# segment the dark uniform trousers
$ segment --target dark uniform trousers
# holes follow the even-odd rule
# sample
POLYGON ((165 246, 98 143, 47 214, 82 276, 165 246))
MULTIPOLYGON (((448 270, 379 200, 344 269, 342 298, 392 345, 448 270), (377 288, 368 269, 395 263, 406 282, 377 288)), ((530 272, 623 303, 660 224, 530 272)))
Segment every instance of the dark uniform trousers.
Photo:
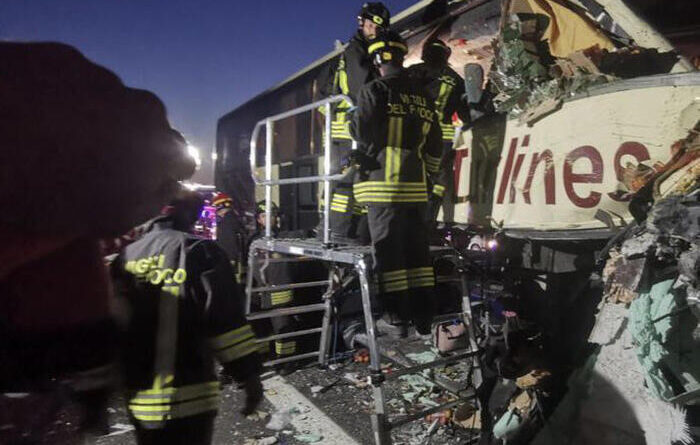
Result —
POLYGON ((382 303, 386 312, 403 320, 412 320, 418 333, 428 334, 433 313, 435 279, 429 256, 428 231, 425 216, 428 198, 427 175, 434 175, 439 169, 442 148, 440 126, 428 96, 403 70, 372 81, 360 90, 356 112, 351 129, 358 142, 358 162, 360 166, 360 180, 352 188, 358 202, 368 207, 368 222, 375 259, 374 271, 379 285, 382 303))
POLYGON ((422 331, 429 330, 434 310, 432 294, 435 281, 429 253, 428 240, 428 228, 425 222, 425 205, 414 205, 398 206, 375 206, 369 205, 368 218, 371 237, 374 250, 374 269, 383 298, 384 309, 389 315, 403 320, 412 318, 417 328, 422 331))
POLYGON ((188 417, 169 421, 167 428, 159 429, 149 429, 145 428, 138 422, 132 419, 132 422, 135 426, 135 432, 138 445, 211 445, 216 414, 216 412, 207 412, 188 417))

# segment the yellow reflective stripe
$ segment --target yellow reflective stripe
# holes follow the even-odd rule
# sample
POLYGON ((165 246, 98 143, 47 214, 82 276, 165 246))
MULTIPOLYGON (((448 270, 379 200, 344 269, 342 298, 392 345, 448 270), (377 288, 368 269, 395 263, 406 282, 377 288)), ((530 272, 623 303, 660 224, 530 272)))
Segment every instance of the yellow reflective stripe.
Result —
MULTIPOLYGON (((209 382, 196 384, 179 387, 170 387, 162 388, 156 387, 146 390, 137 391, 137 396, 140 397, 146 395, 166 395, 181 394, 188 395, 193 394, 195 395, 203 391, 213 387, 219 388, 220 386, 218 381, 209 382)), ((172 380, 171 375, 165 378, 165 384, 172 380)))
POLYGON ((210 344, 215 351, 215 355, 220 362, 228 362, 243 357, 251 352, 251 347, 254 351, 257 348, 255 344, 255 336, 250 325, 246 325, 210 340, 210 344))
POLYGON ((445 190, 445 186, 439 184, 435 184, 433 187, 433 194, 443 198, 445 190))
POLYGON ((422 278, 413 280, 409 280, 408 284, 408 288, 410 289, 424 287, 431 287, 435 286, 435 281, 434 277, 424 277, 426 278, 422 278))
POLYGON ((424 266, 426 267, 422 267, 410 269, 406 270, 407 275, 410 276, 421 276, 430 274, 431 276, 434 272, 434 270, 432 266, 424 266))
POLYGON ((455 128, 453 125, 449 124, 441 124, 442 134, 442 139, 445 141, 452 141, 454 137, 455 133, 455 128))
POLYGON ((446 105, 447 100, 452 91, 453 86, 445 82, 441 82, 440 90, 437 98, 435 102, 435 108, 441 121, 443 119, 444 109, 446 105))
POLYGON ((388 44, 391 47, 399 48, 400 49, 407 53, 408 51, 407 46, 399 42, 390 41, 386 42, 380 41, 373 44, 368 47, 368 53, 371 54, 375 51, 384 47, 388 44))
POLYGON ((348 78, 345 65, 345 60, 341 57, 338 68, 337 72, 338 76, 338 83, 340 90, 343 94, 347 95, 349 91, 348 78))
POLYGON ((343 213, 347 212, 348 205, 350 197, 345 195, 335 193, 333 196, 331 203, 331 210, 338 212, 343 213))
POLYGON ((418 203, 427 201, 427 194, 420 197, 407 197, 390 195, 372 196, 367 196, 362 198, 358 198, 359 203, 360 202, 369 204, 374 203, 418 203))
POLYGON ((134 397, 129 402, 133 404, 150 404, 152 400, 166 399, 172 401, 179 401, 217 394, 220 389, 220 383, 216 381, 190 385, 179 387, 155 388, 138 391, 134 397))
POLYGON ((411 182, 389 183, 382 181, 365 181, 360 183, 354 184, 353 188, 355 192, 367 189, 376 189, 410 191, 420 191, 425 190, 426 186, 425 182, 411 182))
POLYGON ((258 351, 258 346, 254 339, 250 339, 242 343, 220 351, 216 353, 217 358, 220 362, 225 363, 233 361, 241 358, 258 351))
POLYGON ((262 354, 270 352, 270 342, 268 341, 269 342, 258 343, 258 352, 262 354))
POLYGON ((447 131, 448 132, 454 135, 455 130, 455 126, 453 124, 449 123, 441 123, 440 126, 443 133, 444 135, 447 131))
POLYGON ((416 197, 427 196, 427 191, 412 191, 390 190, 365 190, 367 191, 358 192, 356 195, 356 199, 360 204, 362 198, 366 198, 370 196, 391 196, 416 197))
POLYGON ((369 192, 358 194, 357 198, 358 202, 367 199, 374 197, 386 198, 390 197, 394 197, 402 199, 421 198, 427 198, 427 192, 418 192, 414 193, 400 192, 383 192, 380 191, 376 192, 369 192))
POLYGON ((368 213, 368 211, 366 207, 362 206, 357 203, 353 203, 352 212, 353 214, 358 215, 362 215, 368 213))
POLYGON ((348 205, 350 197, 348 196, 337 193, 336 192, 333 196, 331 203, 331 210, 338 212, 343 213, 347 212, 348 205))
POLYGON ((395 130, 395 141, 394 146, 398 148, 402 148, 403 147, 402 142, 403 122, 403 118, 399 117, 397 119, 396 117, 395 130))
POLYGON ((396 270, 387 272, 382 272, 381 275, 384 279, 384 277, 390 278, 391 277, 402 276, 406 276, 407 274, 407 270, 405 269, 398 269, 400 270, 396 270))
POLYGON ((138 420, 143 421, 161 421, 173 418, 178 418, 187 417, 210 411, 214 411, 218 409, 220 404, 219 395, 213 396, 201 399, 188 401, 170 405, 152 405, 147 406, 130 404, 129 409, 134 417, 138 420))
POLYGON ((221 356, 225 356, 229 357, 236 354, 231 351, 239 351, 243 349, 247 349, 247 346, 252 342, 254 342, 255 336, 249 325, 246 333, 240 336, 239 336, 225 344, 220 342, 219 345, 213 348, 218 350, 216 352, 218 358, 221 360, 221 356))
POLYGON ((404 279, 395 281, 386 282, 382 282, 381 287, 384 292, 392 292, 406 290, 409 288, 408 280, 404 279))
MULTIPOLYGON (((334 118, 331 122, 331 136, 335 138, 351 139, 349 130, 349 126, 350 122, 347 118, 347 113, 344 111, 336 111, 334 118)), ((347 101, 343 100, 338 105, 336 110, 347 110, 350 106, 347 101)), ((347 95, 347 91, 342 93, 347 95)))
POLYGON ((432 156, 427 153, 424 155, 424 159, 427 170, 431 172, 435 172, 439 170, 440 162, 440 158, 432 156))
POLYGON ((424 148, 427 138, 427 136, 430 130, 431 124, 431 123, 427 121, 423 123, 421 140, 417 148, 419 156, 420 159, 424 159, 424 148))
POLYGON ((296 352, 296 341, 290 341, 286 342, 282 341, 275 341, 275 352, 279 355, 290 355, 296 352))
POLYGON ((395 144, 396 134, 396 125, 397 117, 389 117, 388 123, 387 136, 387 140, 385 152, 385 182, 392 182, 392 174, 393 170, 392 166, 394 158, 393 156, 393 152, 395 144))
POLYGON ((381 273, 379 279, 382 288, 384 292, 392 292, 404 290, 408 289, 408 285, 407 270, 405 269, 398 270, 381 273))
POLYGON ((407 270, 408 280, 408 288, 428 287, 436 285, 435 284, 434 272, 433 267, 429 266, 424 267, 411 269, 407 270))
POLYGON ((272 305, 278 305, 288 303, 292 301, 293 294, 293 290, 283 290, 285 291, 271 292, 272 305))
POLYGON ((224 348, 253 336, 251 325, 247 324, 212 338, 209 341, 210 346, 215 349, 224 348))
POLYGON ((402 122, 402 118, 396 117, 390 117, 388 125, 388 133, 386 150, 385 155, 385 182, 396 183, 399 181, 399 175, 401 163, 402 122))
POLYGON ((399 183, 399 173, 401 162, 401 149, 396 147, 390 146, 386 146, 386 155, 385 178, 386 181, 392 183, 399 183))

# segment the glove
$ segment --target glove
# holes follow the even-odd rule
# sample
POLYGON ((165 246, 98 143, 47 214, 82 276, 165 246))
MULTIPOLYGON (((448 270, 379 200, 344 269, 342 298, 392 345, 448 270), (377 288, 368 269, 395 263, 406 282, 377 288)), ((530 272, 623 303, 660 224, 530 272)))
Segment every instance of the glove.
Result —
POLYGON ((253 413, 263 398, 263 387, 259 375, 254 375, 243 382, 242 387, 246 394, 245 406, 241 411, 242 414, 246 416, 253 413))
POLYGON ((361 151, 357 150, 353 150, 349 156, 350 161, 359 166, 360 171, 367 171, 379 169, 381 166, 378 161, 374 158, 361 151))

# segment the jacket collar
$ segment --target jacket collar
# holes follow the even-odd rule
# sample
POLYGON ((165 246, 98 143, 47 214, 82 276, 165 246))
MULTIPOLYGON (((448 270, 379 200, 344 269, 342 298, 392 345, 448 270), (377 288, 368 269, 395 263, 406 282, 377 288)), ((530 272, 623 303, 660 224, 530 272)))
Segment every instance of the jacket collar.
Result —
POLYGON ((150 221, 149 226, 148 224, 147 232, 154 231, 159 231, 166 230, 174 228, 174 222, 171 216, 158 216, 150 221))

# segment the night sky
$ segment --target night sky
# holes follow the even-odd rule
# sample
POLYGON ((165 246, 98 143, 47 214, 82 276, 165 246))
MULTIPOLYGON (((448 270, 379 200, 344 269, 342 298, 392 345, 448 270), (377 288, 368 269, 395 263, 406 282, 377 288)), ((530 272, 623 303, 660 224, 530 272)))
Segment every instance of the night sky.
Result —
MULTIPOLYGON (((194 178, 202 182, 211 182, 211 150, 214 145, 216 119, 225 113, 332 50, 335 39, 347 41, 356 29, 356 15, 363 1, 345 0, 189 0, 81 0, 0 0, 0 40, 57 41, 73 45, 90 59, 114 71, 127 85, 154 91, 166 103, 171 123, 202 151, 203 167, 194 178)), ((414 4, 416 0, 385 0, 393 15, 414 4)))

